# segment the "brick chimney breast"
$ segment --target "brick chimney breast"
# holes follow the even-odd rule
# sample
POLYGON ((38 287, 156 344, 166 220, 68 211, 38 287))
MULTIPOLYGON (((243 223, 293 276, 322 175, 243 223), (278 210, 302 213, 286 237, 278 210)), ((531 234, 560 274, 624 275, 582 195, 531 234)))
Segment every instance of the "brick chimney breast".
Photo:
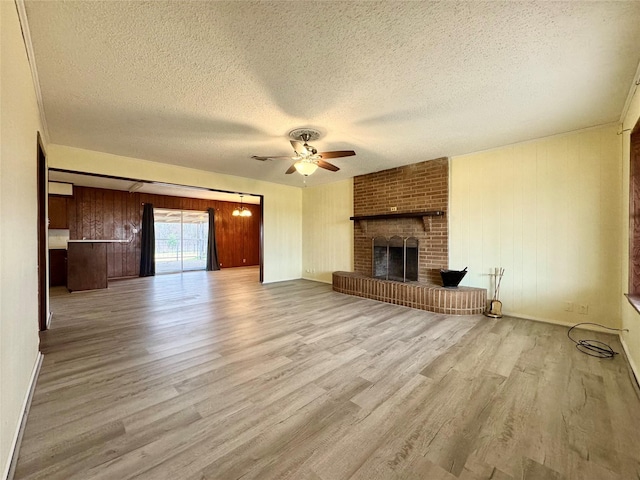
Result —
MULTIPOLYGON (((358 216, 440 210, 447 212, 448 208, 449 162, 447 157, 354 177, 354 216, 358 216)), ((446 215, 429 219, 427 231, 421 218, 412 218, 381 220, 366 220, 366 230, 360 222, 354 222, 354 271, 368 276, 372 275, 372 238, 379 236, 390 237, 394 235, 405 237, 415 236, 419 242, 419 258, 418 281, 425 283, 441 284, 439 269, 448 267, 448 220, 446 215)))

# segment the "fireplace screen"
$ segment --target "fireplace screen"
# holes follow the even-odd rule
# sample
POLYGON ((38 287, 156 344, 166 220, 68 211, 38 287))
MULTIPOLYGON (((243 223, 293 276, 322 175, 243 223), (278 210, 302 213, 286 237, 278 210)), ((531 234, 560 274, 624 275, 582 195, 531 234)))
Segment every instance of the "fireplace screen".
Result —
POLYGON ((372 243, 372 270, 374 278, 399 281, 418 281, 418 241, 415 237, 402 238, 398 236, 392 236, 391 238, 381 237, 374 237, 372 243))

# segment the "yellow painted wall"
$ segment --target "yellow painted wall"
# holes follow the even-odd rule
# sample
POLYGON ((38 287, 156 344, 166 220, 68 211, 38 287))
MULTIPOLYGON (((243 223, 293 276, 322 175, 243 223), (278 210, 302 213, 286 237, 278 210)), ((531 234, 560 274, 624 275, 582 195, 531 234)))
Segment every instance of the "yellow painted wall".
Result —
POLYGON ((466 285, 490 288, 488 272, 494 267, 506 268, 500 295, 505 312, 512 315, 561 323, 595 322, 614 327, 620 326, 622 292, 620 280, 623 261, 620 249, 622 237, 622 185, 621 140, 614 125, 536 140, 455 158, 451 160, 450 229, 450 266, 457 268, 468 266, 469 272, 462 283, 466 285), (588 315, 579 314, 579 305, 588 305, 588 315), (565 311, 567 301, 573 304, 573 312, 565 311))
POLYGON ((0 6, 0 475, 6 476, 21 415, 38 355, 38 346, 37 207, 37 132, 40 126, 36 97, 14 2, 1 1, 0 6))
POLYGON ((302 224, 302 193, 300 188, 287 186, 245 178, 232 176, 93 151, 52 144, 47 147, 47 158, 49 167, 153 181, 203 187, 231 191, 264 195, 264 283, 301 278, 302 244, 301 238, 302 224))
MULTIPOLYGON (((627 130, 621 135, 623 144, 622 163, 623 168, 622 187, 621 221, 622 225, 621 245, 622 259, 621 283, 624 294, 628 291, 629 255, 629 190, 630 158, 630 137, 631 131, 640 119, 640 91, 637 89, 623 123, 623 130, 627 130)), ((620 298, 623 328, 630 332, 623 332, 621 336, 631 363, 637 376, 640 376, 640 314, 628 302, 625 298, 620 298)))
POLYGON ((353 213, 353 178, 342 181, 320 186, 306 188, 302 190, 303 206, 302 228, 303 254, 303 278, 324 282, 332 283, 332 271, 353 271, 353 221, 349 220, 353 213))

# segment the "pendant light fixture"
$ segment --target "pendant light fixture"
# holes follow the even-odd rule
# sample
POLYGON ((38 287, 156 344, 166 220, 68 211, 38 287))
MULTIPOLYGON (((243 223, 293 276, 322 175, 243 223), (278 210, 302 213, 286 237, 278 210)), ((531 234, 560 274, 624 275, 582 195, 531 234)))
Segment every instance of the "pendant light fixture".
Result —
POLYGON ((249 217, 252 216, 252 212, 248 208, 244 207, 243 202, 243 196, 245 195, 240 194, 240 198, 241 202, 240 208, 236 208, 232 213, 233 216, 249 217))

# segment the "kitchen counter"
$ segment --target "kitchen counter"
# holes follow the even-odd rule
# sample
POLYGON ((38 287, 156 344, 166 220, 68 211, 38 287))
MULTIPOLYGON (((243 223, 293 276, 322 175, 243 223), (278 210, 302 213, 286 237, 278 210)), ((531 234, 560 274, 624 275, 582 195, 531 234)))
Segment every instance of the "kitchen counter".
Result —
POLYGON ((107 288, 107 247, 106 243, 112 243, 114 242, 89 240, 74 241, 70 240, 68 244, 67 263, 68 274, 67 275, 67 287, 70 292, 77 291, 107 288))

